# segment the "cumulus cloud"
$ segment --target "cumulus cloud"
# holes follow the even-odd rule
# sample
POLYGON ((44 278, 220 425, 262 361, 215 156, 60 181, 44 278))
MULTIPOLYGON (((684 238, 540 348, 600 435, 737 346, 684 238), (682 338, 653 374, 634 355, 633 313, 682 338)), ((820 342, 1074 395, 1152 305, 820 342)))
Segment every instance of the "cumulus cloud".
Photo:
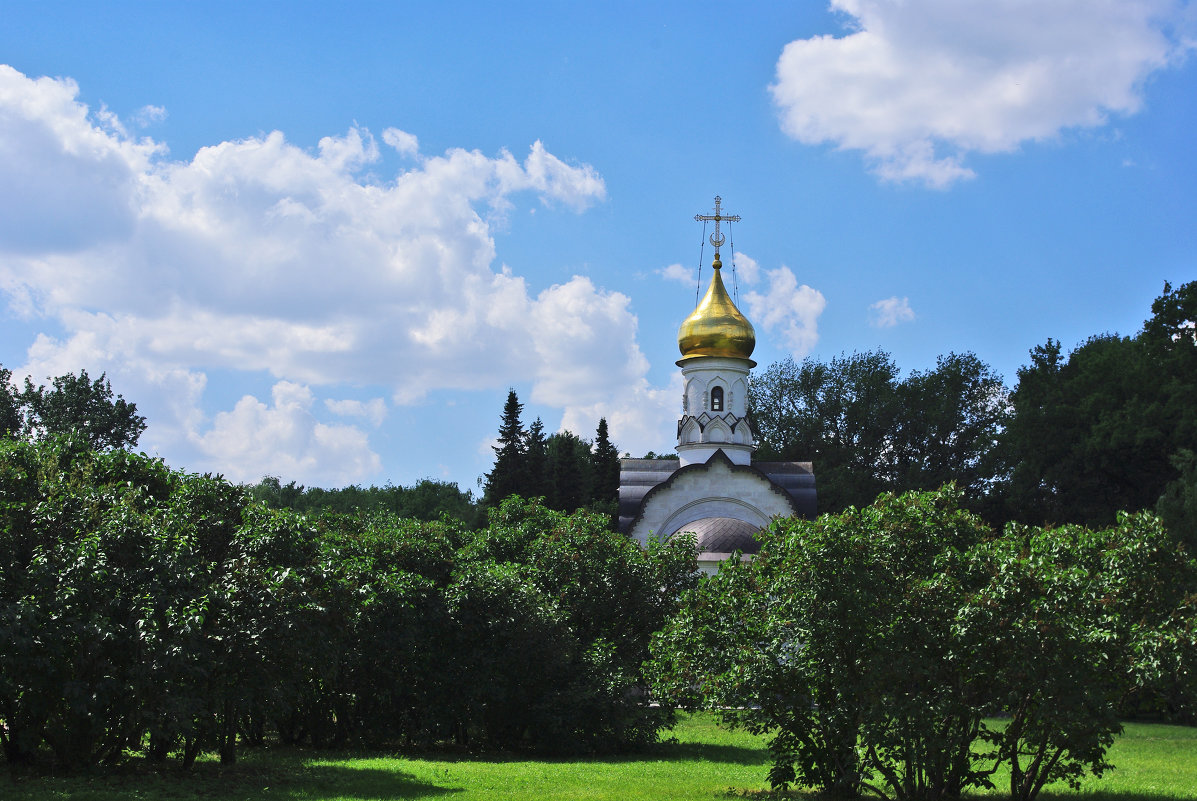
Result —
POLYGON ((745 297, 749 311, 749 317, 769 331, 780 335, 795 357, 801 358, 811 352, 818 340, 817 322, 826 305, 826 301, 821 292, 806 285, 799 285, 795 275, 789 267, 783 266, 777 269, 766 271, 768 287, 764 293, 750 292, 745 297))
POLYGON ((269 406, 249 394, 241 398, 232 410, 217 414, 210 430, 194 438, 201 451, 224 466, 222 472, 234 481, 253 482, 268 474, 280 475, 301 481, 330 481, 335 484, 347 484, 363 476, 375 475, 381 468, 381 458, 370 449, 365 433, 353 426, 322 424, 310 412, 315 396, 306 386, 280 380, 272 389, 272 401, 269 406))
POLYGON ((908 297, 901 297, 893 296, 886 299, 880 300, 870 305, 870 324, 876 327, 884 328, 896 326, 901 323, 915 320, 915 314, 909 303, 908 297))
POLYGON ((874 171, 885 180, 914 181, 941 188, 975 175, 963 161, 970 152, 991 153, 1012 151, 1024 142, 1052 138, 1067 128, 1102 126, 1112 114, 1133 114, 1141 108, 1143 83, 1151 73, 1182 60, 1197 44, 1185 22, 1183 5, 1167 0, 991 0, 985 3, 962 3, 957 0, 832 0, 831 7, 847 16, 853 32, 841 37, 825 35, 791 42, 781 52, 771 90, 785 133, 806 144, 832 143, 842 149, 861 150, 874 171))
POLYGON ((680 373, 674 372, 667 388, 652 387, 643 377, 626 387, 618 394, 587 406, 573 405, 567 408, 560 427, 588 438, 593 438, 597 419, 607 418, 611 440, 620 450, 621 454, 626 452, 638 457, 651 450, 659 453, 671 451, 676 444, 670 428, 680 415, 683 387, 680 373))
MULTIPOLYGON (((131 136, 110 113, 89 111, 72 80, 31 78, 0 65, 0 289, 14 314, 54 321, 61 335, 39 338, 24 369, 58 374, 83 367, 120 376, 152 423, 143 440, 170 452, 189 445, 210 462, 244 465, 223 472, 256 480, 263 471, 321 482, 361 478, 378 468, 361 430, 319 422, 311 410, 375 421, 386 407, 315 396, 342 382, 389 387, 396 402, 410 403, 437 389, 472 389, 531 382, 533 400, 565 407, 589 408, 638 386, 647 372, 628 298, 578 276, 534 294, 512 269, 497 267, 491 224, 523 192, 546 204, 580 210, 605 198, 605 184, 594 167, 562 161, 536 140, 522 161, 505 150, 493 156, 462 148, 427 157, 383 183, 367 168, 381 159, 375 137, 363 127, 321 139, 313 151, 291 144, 280 131, 204 147, 189 161, 171 160, 160 143, 131 136), (276 383, 271 406, 249 396, 211 419, 199 409, 208 371, 229 370, 269 374, 276 383), (266 426, 261 436, 246 438, 250 424, 266 426), (350 446, 362 446, 362 459, 349 459, 350 446)), ((416 136, 388 127, 382 141, 406 155, 418 154, 416 136)))

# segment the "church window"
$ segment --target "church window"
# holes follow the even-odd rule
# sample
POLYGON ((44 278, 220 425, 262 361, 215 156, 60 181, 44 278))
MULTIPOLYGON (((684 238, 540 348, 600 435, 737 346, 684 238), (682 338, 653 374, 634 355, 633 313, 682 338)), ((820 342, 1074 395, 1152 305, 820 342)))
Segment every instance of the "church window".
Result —
POLYGON ((724 395, 723 388, 716 386, 711 391, 710 395, 711 407, 711 411, 718 412, 722 412, 724 409, 724 395))

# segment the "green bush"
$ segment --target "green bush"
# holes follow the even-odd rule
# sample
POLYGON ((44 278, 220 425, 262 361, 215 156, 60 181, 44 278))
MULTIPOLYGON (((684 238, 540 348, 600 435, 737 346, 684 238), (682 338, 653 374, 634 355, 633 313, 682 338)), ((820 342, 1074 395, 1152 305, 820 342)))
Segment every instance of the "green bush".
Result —
POLYGON ((753 562, 733 562, 685 597, 682 609, 653 641, 658 692, 689 708, 733 709, 724 716, 756 733, 772 732, 770 781, 776 787, 797 781, 838 797, 866 791, 890 799, 948 799, 971 787, 986 787, 999 763, 1011 766, 1011 797, 1029 801, 1050 781, 1070 781, 1108 768, 1103 756, 1119 727, 1116 714, 1120 700, 1166 668, 1192 674, 1193 601, 1183 591, 1193 585, 1194 566, 1170 542, 1157 519, 1144 515, 1120 517, 1117 527, 1095 532, 1076 527, 1040 530, 1012 526, 999 537, 959 507, 960 495, 951 488, 938 492, 879 497, 873 505, 812 521, 780 520, 763 537, 761 552, 753 562), (1009 723, 991 728, 986 716, 1008 715, 1009 723))

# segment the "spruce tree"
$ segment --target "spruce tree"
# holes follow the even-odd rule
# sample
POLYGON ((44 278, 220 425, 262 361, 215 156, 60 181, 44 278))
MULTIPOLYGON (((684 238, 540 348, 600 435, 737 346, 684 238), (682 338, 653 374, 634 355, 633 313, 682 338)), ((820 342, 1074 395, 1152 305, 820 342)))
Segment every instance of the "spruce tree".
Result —
POLYGON ((618 449, 610 442, 606 418, 600 418, 597 431, 592 458, 593 489, 591 498, 592 502, 603 504, 617 502, 620 479, 620 465, 618 449))
POLYGON ((497 507, 502 500, 511 495, 527 492, 527 464, 525 446, 525 434, 520 417, 523 406, 519 401, 515 391, 511 388, 504 407, 497 446, 493 448, 496 455, 495 465, 486 477, 483 502, 486 507, 497 507))
POLYGON ((519 493, 527 497, 547 497, 549 493, 547 463, 547 443, 542 421, 538 416, 530 426, 525 438, 525 459, 527 475, 527 485, 525 491, 519 493))
POLYGON ((547 442, 548 471, 550 488, 548 504, 551 508, 569 513, 587 505, 591 490, 590 444, 571 432, 564 431, 552 435, 547 442))

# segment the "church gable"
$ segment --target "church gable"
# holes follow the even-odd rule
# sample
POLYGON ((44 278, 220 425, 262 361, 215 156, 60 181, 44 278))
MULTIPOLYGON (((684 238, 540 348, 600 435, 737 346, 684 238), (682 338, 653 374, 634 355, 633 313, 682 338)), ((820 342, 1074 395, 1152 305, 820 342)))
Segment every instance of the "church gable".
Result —
POLYGON ((758 528, 766 527, 775 516, 792 516, 798 511, 787 492, 754 467, 735 464, 720 450, 704 464, 694 464, 679 468, 666 480, 644 493, 637 516, 628 525, 628 532, 644 545, 650 537, 666 539, 687 524, 707 518, 729 518, 742 521, 758 528))

